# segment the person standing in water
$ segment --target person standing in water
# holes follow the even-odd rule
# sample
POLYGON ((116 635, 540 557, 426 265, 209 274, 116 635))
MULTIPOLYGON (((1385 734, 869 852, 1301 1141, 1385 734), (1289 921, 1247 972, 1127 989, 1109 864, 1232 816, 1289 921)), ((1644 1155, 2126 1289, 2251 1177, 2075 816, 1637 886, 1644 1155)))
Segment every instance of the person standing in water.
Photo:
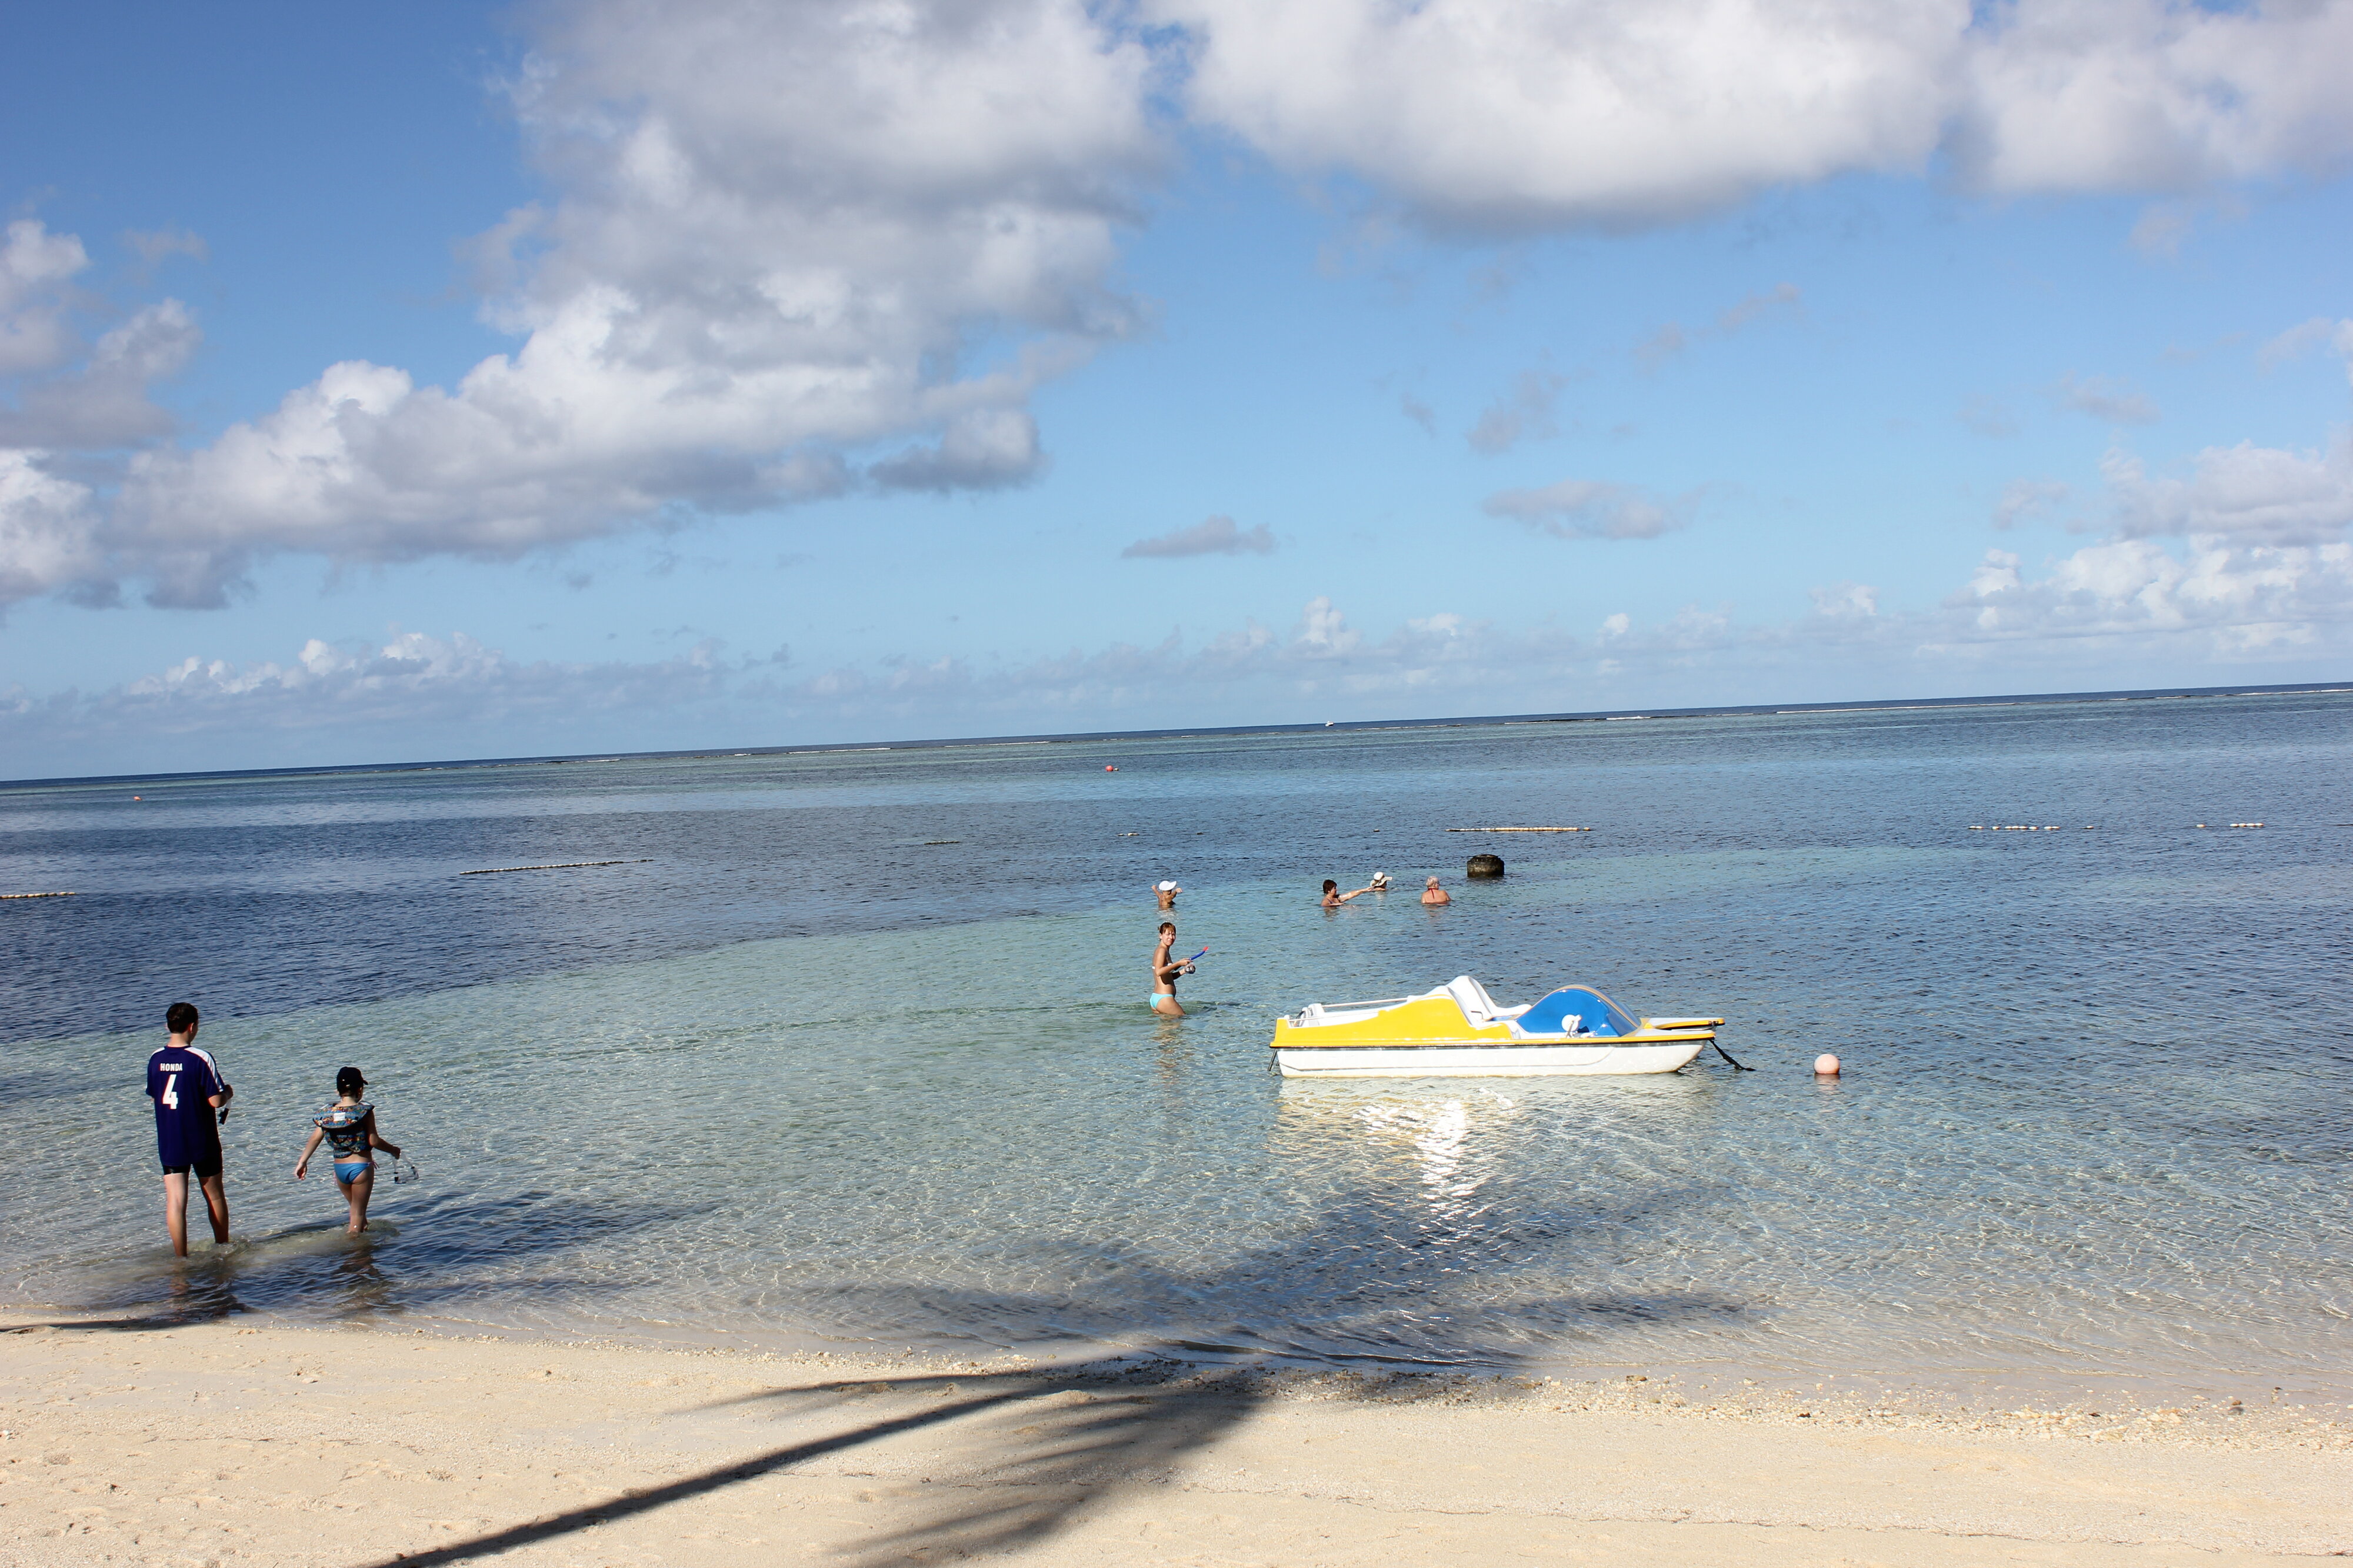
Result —
POLYGON ((188 1255, 186 1211, 189 1176, 192 1171, 201 1187, 216 1246, 229 1241, 229 1224, 218 1128, 234 1092, 209 1053, 194 1046, 200 1022, 198 1008, 185 1001, 170 1005, 164 1016, 170 1042, 150 1056, 146 1091, 154 1103, 158 1153, 164 1173, 167 1228, 175 1256, 188 1255))
POLYGON ((1180 975, 1193 973, 1193 964, 1173 959, 1171 951, 1177 931, 1173 922, 1164 921, 1159 925, 1156 949, 1151 963, 1154 988, 1148 999, 1152 1010, 1164 1016, 1184 1016, 1185 1011, 1178 1003, 1175 992, 1175 981, 1180 975))
POLYGON ((1184 890, 1172 879, 1164 879, 1155 885, 1155 890, 1158 909, 1165 912, 1174 909, 1176 897, 1184 890))
POLYGON ((342 1068, 336 1076, 337 1102, 313 1119, 313 1130, 293 1171, 296 1180, 305 1179, 311 1156, 323 1140, 330 1146, 335 1178, 349 1206, 348 1234, 358 1234, 367 1229, 367 1211, 375 1170, 372 1150, 381 1149, 397 1159, 402 1152, 377 1133, 374 1108, 362 1100, 366 1081, 357 1067, 342 1068))
POLYGON ((1439 878, 1433 875, 1427 879, 1425 889, 1420 898, 1421 903, 1427 906, 1441 906, 1451 903, 1451 896, 1441 888, 1439 878))
POLYGON ((1338 890, 1336 881, 1328 879, 1324 881, 1320 903, 1324 909, 1334 909, 1362 895, 1375 891, 1375 887, 1368 885, 1364 888, 1343 893, 1338 890))

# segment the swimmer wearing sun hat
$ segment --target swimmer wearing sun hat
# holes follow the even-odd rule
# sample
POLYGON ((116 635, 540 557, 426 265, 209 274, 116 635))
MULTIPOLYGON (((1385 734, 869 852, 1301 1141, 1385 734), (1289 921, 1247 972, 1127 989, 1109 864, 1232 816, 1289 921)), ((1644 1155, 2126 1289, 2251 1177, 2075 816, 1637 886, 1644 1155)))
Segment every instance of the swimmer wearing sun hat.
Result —
POLYGON ((1172 879, 1165 879, 1155 884, 1155 890, 1158 909, 1163 911, 1174 909, 1176 896, 1184 890, 1172 879))

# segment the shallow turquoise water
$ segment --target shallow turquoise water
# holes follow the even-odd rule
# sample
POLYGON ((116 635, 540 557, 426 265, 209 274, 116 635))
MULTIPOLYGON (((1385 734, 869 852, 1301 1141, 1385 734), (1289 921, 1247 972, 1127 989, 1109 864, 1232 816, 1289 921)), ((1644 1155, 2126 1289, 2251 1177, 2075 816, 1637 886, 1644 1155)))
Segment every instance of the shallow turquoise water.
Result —
POLYGON ((2211 1388, 2334 1385, 2353 1292, 2346 779, 2353 704, 2302 698, 1031 747, 189 784, 165 813, 134 816, 97 791, 0 792, 0 867, 92 889, 12 930, 26 1012, 104 1019, 188 991, 240 1096, 227 1139, 239 1247, 177 1268, 162 1254, 141 1062, 156 1034, 53 1030, 6 1048, 0 1296, 121 1310, 234 1310, 788 1343, 1112 1345, 1409 1365, 1656 1367, 1924 1381, 2133 1378, 2211 1388), (1310 999, 1423 988, 1468 971, 1508 1000, 1580 978, 1639 1013, 1723 1013, 1742 1075, 1715 1061, 1655 1079, 1296 1084, 1264 1070, 1271 1016, 1310 999), (384 1123, 427 1179, 378 1193, 376 1236, 345 1244, 331 1185, 287 1179, 310 1111, 345 1059, 368 1068, 384 1123), (1179 1023, 1144 1011, 1153 877, 1179 877, 1182 950, 1209 947, 1179 1023), (1405 892, 1321 912, 1315 879, 1445 873, 1459 902, 1430 912, 1405 892), (648 856, 642 866, 459 879, 454 870, 596 852, 648 856), (1475 838, 1445 828, 1496 821, 1592 823, 1593 835, 1475 838), (1494 847, 1512 863, 1502 884, 1464 884, 1461 858, 1494 847), (1826 1048, 1850 1064, 1833 1087, 1805 1069, 1826 1048), (1970 833, 1969 823, 2031 822, 2063 833, 1970 833))

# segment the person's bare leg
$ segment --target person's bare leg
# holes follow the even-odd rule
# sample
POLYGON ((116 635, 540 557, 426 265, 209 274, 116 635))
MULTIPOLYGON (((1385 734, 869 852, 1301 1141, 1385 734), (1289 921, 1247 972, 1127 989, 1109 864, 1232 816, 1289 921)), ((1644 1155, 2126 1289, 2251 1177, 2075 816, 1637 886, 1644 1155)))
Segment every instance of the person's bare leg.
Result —
POLYGON ((165 1173, 164 1176, 167 1228, 175 1256, 185 1258, 188 1254, 186 1226, 187 1175, 184 1173, 165 1173))
POLYGON ((365 1231, 367 1225, 366 1212, 373 1186, 374 1170, 373 1165, 347 1188, 351 1212, 350 1233, 356 1234, 365 1231))
POLYGON ((226 1245, 229 1239, 229 1215, 225 1192, 225 1177, 221 1173, 201 1179, 201 1190, 206 1201, 216 1244, 226 1245))

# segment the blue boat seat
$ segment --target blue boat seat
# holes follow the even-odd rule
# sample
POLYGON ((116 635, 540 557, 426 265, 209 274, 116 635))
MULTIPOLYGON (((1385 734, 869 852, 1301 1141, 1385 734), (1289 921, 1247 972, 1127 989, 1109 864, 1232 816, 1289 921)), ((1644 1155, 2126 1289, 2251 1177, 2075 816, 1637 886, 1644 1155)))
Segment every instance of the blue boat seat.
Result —
POLYGON ((1518 1030, 1532 1035, 1567 1035, 1614 1037, 1635 1031, 1634 1021, 1597 992, 1583 986, 1566 986, 1553 992, 1531 1005, 1514 1023, 1518 1030))

